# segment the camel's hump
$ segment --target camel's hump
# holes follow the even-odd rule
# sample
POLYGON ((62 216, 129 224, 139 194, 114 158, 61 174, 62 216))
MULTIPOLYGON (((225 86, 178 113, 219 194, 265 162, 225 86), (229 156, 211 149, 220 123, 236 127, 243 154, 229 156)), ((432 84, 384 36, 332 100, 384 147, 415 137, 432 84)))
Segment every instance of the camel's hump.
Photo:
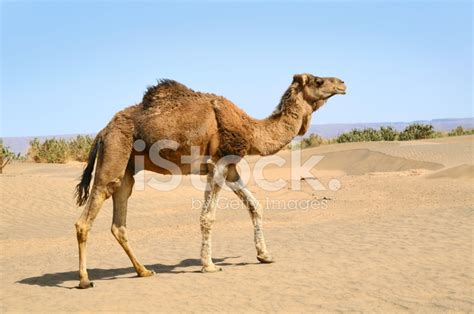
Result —
POLYGON ((149 86, 144 94, 142 102, 144 108, 148 108, 172 103, 176 105, 183 102, 183 100, 189 101, 193 98, 197 99, 198 98, 211 98, 217 96, 213 94, 197 92, 178 82, 173 80, 167 79, 158 80, 158 84, 153 86, 149 86))

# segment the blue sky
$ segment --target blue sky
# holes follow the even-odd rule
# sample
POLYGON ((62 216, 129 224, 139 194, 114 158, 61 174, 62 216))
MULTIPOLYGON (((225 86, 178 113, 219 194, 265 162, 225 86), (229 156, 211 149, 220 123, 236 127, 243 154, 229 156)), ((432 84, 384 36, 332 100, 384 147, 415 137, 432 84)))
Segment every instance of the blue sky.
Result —
POLYGON ((257 118, 262 118, 271 113, 295 73, 306 72, 321 76, 336 76, 345 80, 349 94, 332 98, 326 106, 313 115, 313 123, 408 121, 424 119, 473 116, 472 99, 472 4, 468 2, 379 2, 223 3, 83 2, 32 2, 22 1, 1 3, 1 136, 47 135, 96 132, 105 126, 116 111, 140 101, 146 86, 154 83, 157 78, 173 78, 196 90, 212 92, 223 95, 257 118))

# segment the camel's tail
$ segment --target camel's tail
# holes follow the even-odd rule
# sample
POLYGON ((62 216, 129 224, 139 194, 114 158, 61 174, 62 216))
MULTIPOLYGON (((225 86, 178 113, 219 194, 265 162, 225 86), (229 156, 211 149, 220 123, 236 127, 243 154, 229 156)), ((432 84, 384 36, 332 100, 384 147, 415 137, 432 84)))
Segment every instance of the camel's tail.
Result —
POLYGON ((89 189, 93 171, 97 155, 101 149, 102 145, 102 140, 99 133, 96 137, 92 145, 91 149, 89 153, 87 165, 83 172, 80 183, 76 186, 75 191, 76 202, 78 206, 82 206, 86 203, 89 196, 89 189))

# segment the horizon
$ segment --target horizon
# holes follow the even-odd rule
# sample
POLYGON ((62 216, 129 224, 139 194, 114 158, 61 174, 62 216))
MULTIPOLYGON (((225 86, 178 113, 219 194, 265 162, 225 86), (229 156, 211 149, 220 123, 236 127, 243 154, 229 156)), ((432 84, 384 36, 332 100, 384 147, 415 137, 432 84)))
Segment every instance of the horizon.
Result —
MULTIPOLYGON (((298 136, 294 139, 297 141, 308 137, 312 134, 316 134, 325 139, 335 139, 341 134, 349 132, 354 129, 361 129, 372 128, 377 129, 382 126, 391 126, 396 130, 400 132, 410 125, 417 123, 428 124, 432 125, 435 131, 446 133, 460 126, 467 130, 474 128, 474 117, 467 117, 463 118, 453 118, 411 121, 383 122, 370 122, 346 123, 312 124, 304 136, 298 136)), ((85 133, 53 134, 41 135, 32 135, 17 137, 0 137, 6 147, 13 152, 25 156, 30 145, 30 141, 35 138, 42 142, 47 139, 61 139, 68 140, 80 135, 95 137, 98 132, 87 132, 85 133)))
MULTIPOLYGON (((428 119, 408 121, 379 121, 369 122, 365 121, 357 122, 345 122, 323 123, 311 123, 311 127, 323 126, 336 125, 358 125, 383 124, 387 125, 394 124, 412 124, 422 122, 450 121, 453 120, 455 121, 472 119, 474 123, 474 116, 470 117, 458 117, 444 118, 428 119)), ((79 135, 93 135, 97 134, 100 130, 95 131, 78 133, 44 134, 39 134, 19 136, 0 136, 0 139, 11 138, 32 138, 37 137, 41 138, 46 137, 74 136, 79 135)), ((305 135, 301 137, 306 137, 310 135, 310 129, 305 135)), ((462 124, 458 126, 463 126, 462 124)))
POLYGON ((58 3, 2 2, 1 117, 0 137, 50 136, 72 134, 93 134, 103 128, 117 111, 141 101, 144 90, 162 76, 175 79, 196 90, 222 95, 243 109, 252 117, 263 118, 269 115, 290 83, 294 73, 307 72, 322 76, 336 76, 347 82, 347 95, 335 97, 313 116, 312 124, 386 123, 427 121, 451 117, 472 118, 472 2, 407 3, 403 2, 377 3, 218 3, 117 3, 58 3), (391 96, 403 92, 403 97, 391 96))

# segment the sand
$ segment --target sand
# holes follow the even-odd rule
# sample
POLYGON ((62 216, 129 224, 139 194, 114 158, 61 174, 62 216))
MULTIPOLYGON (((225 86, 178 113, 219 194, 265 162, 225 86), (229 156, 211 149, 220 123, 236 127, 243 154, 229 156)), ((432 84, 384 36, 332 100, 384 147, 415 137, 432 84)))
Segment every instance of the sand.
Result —
MULTIPOLYGON (((161 192, 148 187, 143 191, 134 191, 129 204, 128 223, 130 242, 138 258, 157 273, 153 278, 137 278, 127 257, 110 232, 112 201, 106 202, 91 232, 88 249, 89 274, 97 287, 86 290, 77 290, 77 248, 74 225, 81 211, 73 204, 72 191, 84 165, 78 163, 62 165, 20 163, 9 165, 0 179, 1 312, 34 311, 123 311, 200 312, 205 311, 248 312, 277 312, 300 311, 327 312, 345 311, 384 312, 416 311, 420 312, 473 311, 473 217, 474 197, 473 158, 474 136, 401 143, 360 143, 329 145, 302 151, 303 159, 317 154, 326 156, 311 172, 327 188, 337 178, 339 190, 314 191, 309 185, 312 178, 301 181, 301 191, 288 189, 272 192, 263 191, 251 180, 249 187, 266 208, 264 222, 268 247, 276 260, 275 264, 260 265, 255 258, 252 228, 247 212, 243 208, 218 210, 213 236, 215 262, 224 268, 220 273, 200 274, 199 251, 200 247, 199 212, 192 202, 202 199, 202 193, 193 188, 189 177, 184 177, 180 188, 170 192, 161 192), (308 202, 319 202, 319 208, 307 208, 308 202), (267 200, 279 200, 278 205, 267 200)), ((268 166, 263 173, 269 178, 283 178, 287 184, 292 184, 289 167, 268 166)), ((224 191, 220 199, 230 202, 237 200, 230 191, 224 191)), ((288 161, 290 152, 280 152, 279 156, 288 161)), ((249 157, 251 165, 258 159, 249 157)))

